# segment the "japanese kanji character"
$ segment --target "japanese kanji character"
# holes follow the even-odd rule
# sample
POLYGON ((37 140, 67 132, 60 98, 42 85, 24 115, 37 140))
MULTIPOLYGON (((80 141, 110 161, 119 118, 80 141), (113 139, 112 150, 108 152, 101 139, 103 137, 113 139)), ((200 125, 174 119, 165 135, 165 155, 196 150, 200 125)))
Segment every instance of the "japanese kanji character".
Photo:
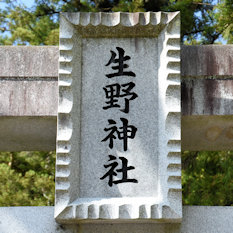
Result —
MULTIPOLYGON (((118 138, 118 139, 123 140, 123 145, 124 151, 127 151, 128 145, 128 138, 132 139, 135 137, 137 130, 137 128, 136 127, 132 125, 128 125, 128 120, 124 118, 120 118, 121 122, 122 120, 123 126, 118 128, 121 130, 118 130, 117 126, 113 126, 109 128, 105 128, 104 131, 110 131, 110 132, 101 142, 109 140, 109 146, 112 150, 113 146, 113 142, 115 138, 116 140, 116 134, 118 138)), ((114 120, 110 119, 108 121, 110 126, 111 125, 115 125, 116 123, 114 120)))
POLYGON ((129 67, 129 65, 123 63, 131 58, 129 57, 131 56, 124 56, 125 51, 121 48, 120 47, 116 47, 117 50, 119 55, 118 56, 120 57, 116 58, 117 54, 115 52, 111 50, 111 57, 107 64, 104 66, 108 66, 112 63, 117 63, 118 65, 110 67, 114 70, 118 70, 117 71, 116 73, 107 74, 106 76, 109 78, 115 77, 118 76, 130 76, 134 77, 136 76, 134 72, 130 71, 125 71, 123 70, 129 67))
POLYGON ((118 167, 118 162, 115 161, 116 160, 116 157, 112 155, 109 155, 109 160, 107 161, 113 161, 115 162, 113 162, 109 164, 104 165, 105 168, 111 167, 110 168, 106 174, 102 177, 100 179, 102 180, 108 177, 109 179, 108 184, 111 188, 112 186, 112 184, 116 184, 128 182, 137 183, 139 182, 135 179, 128 179, 128 171, 131 170, 135 169, 136 168, 132 166, 128 166, 128 161, 127 159, 123 157, 119 157, 120 161, 121 159, 122 166, 120 169, 116 169, 117 165, 118 167), (122 178, 118 180, 114 180, 113 177, 116 176, 117 176, 117 172, 120 173, 122 173, 122 178))
POLYGON ((135 84, 132 82, 128 82, 130 83, 123 84, 121 85, 117 83, 105 86, 103 89, 104 89, 106 96, 107 99, 110 99, 104 103, 108 104, 102 108, 105 110, 111 108, 118 108, 121 106, 118 104, 118 98, 124 98, 125 102, 125 104, 124 108, 119 111, 121 111, 127 113, 129 112, 129 101, 132 100, 133 100, 139 96, 135 93, 130 91, 135 87, 135 84))

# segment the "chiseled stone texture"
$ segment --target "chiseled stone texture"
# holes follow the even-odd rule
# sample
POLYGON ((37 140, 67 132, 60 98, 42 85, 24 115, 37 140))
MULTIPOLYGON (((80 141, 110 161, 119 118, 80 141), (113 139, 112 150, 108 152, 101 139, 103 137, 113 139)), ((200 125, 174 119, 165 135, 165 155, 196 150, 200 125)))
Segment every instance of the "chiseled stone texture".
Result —
MULTIPOLYGON (((58 85, 59 89, 56 179, 56 193, 55 216, 56 220, 61 223, 68 223, 84 221, 98 221, 107 220, 111 222, 147 221, 159 220, 169 222, 180 222, 182 217, 181 186, 180 135, 180 24, 178 13, 149 12, 143 13, 119 13, 66 13, 61 15, 60 30, 60 61, 58 85), (130 81, 136 86, 128 91, 138 96, 129 102, 129 113, 120 111, 125 107, 124 99, 119 101, 120 108, 102 109, 106 103, 106 87, 113 84, 122 85, 128 85, 130 81), (103 165, 109 164, 109 155, 117 156, 119 165, 116 169, 122 168, 119 159, 124 158, 128 160, 128 166, 134 168, 127 171, 129 179, 134 179, 134 183, 128 182, 116 185, 109 182, 108 178, 100 180, 110 168, 103 165), (116 125, 120 130, 124 119, 128 121, 128 125, 138 128, 134 137, 128 139, 128 148, 124 147, 122 141, 113 140, 113 148, 108 145, 109 141, 101 141, 111 132, 103 129, 116 125), (111 68, 114 64, 107 65, 108 61, 117 63, 119 48, 124 50, 124 56, 130 56, 124 62, 125 66, 123 72, 133 72, 135 75, 122 75, 110 78, 105 75, 118 71, 111 68)), ((112 180, 121 179, 121 172, 112 180)))
POLYGON ((113 233, 168 233, 233 233, 233 227, 232 221, 233 217, 233 207, 201 206, 183 206, 183 219, 181 224, 177 223, 171 223, 153 224, 149 223, 133 224, 125 223, 127 224, 109 224, 105 223, 97 224, 64 225, 57 224, 53 217, 54 207, 0 207, 0 232, 3 233, 113 233))

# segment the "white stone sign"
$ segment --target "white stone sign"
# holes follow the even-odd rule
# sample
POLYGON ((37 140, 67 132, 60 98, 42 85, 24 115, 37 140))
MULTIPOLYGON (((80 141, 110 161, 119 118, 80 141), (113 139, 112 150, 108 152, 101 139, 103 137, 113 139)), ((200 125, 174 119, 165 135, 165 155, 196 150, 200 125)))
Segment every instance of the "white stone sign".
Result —
POLYGON ((112 222, 149 220, 180 221, 182 217, 181 186, 180 135, 180 50, 179 13, 150 12, 144 13, 121 13, 66 13, 61 15, 60 34, 59 104, 58 115, 55 218, 58 222, 67 223, 82 221, 93 221, 108 220, 112 222))

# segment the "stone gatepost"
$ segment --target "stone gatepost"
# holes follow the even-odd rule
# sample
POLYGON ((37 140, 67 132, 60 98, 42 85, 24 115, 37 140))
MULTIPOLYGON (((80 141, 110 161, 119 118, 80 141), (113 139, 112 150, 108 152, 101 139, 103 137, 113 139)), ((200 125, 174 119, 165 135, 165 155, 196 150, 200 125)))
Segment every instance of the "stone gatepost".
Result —
POLYGON ((111 223, 118 222, 137 222, 152 221, 180 222, 182 218, 180 140, 180 26, 179 13, 150 12, 142 13, 65 13, 61 15, 60 30, 60 42, 59 95, 57 139, 56 186, 55 219, 60 223, 99 222, 104 220, 111 223))

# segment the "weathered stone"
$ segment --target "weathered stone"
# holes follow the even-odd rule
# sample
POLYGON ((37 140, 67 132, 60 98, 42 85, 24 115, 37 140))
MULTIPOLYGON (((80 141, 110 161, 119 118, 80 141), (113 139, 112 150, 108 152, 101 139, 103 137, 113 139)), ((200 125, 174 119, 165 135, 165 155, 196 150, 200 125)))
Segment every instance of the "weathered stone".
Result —
POLYGON ((189 233, 232 233, 233 229, 232 218, 233 220, 233 207, 207 206, 183 206, 183 219, 181 224, 177 223, 170 223, 166 224, 162 223, 153 224, 146 222, 130 224, 126 223, 110 224, 106 223, 104 224, 86 224, 82 223, 78 225, 60 225, 56 223, 53 217, 54 207, 0 207, 0 233, 7 233, 57 233, 109 233, 111 232, 118 233, 189 233))
POLYGON ((196 45, 194 46, 182 46, 181 61, 182 59, 182 67, 181 71, 182 77, 207 77, 207 76, 215 78, 219 77, 228 77, 228 76, 232 77, 233 75, 232 59, 233 59, 233 45, 196 45))
POLYGON ((0 77, 58 77, 58 63, 59 53, 56 46, 0 46, 0 77))
POLYGON ((6 78, 0 79, 0 135, 0 151, 18 151, 29 150, 50 151, 55 149, 56 137, 57 100, 58 86, 55 78, 30 78, 6 78))
MULTIPOLYGON (((4 72, 4 77, 0 77, 0 104, 1 108, 0 113, 6 124, 6 117, 9 118, 9 124, 0 130, 0 136, 1 140, 0 147, 0 151, 18 151, 27 149, 34 150, 55 150, 56 127, 55 129, 57 108, 54 103, 57 103, 57 91, 58 48, 55 46, 52 47, 30 46, 25 47, 7 46, 5 47, 0 47, 0 53, 3 54, 0 65, 4 69, 8 68, 4 72), (37 65, 42 67, 38 73, 32 73, 33 69, 30 72, 30 63, 35 57, 37 61, 37 65), (36 130, 30 129, 38 129, 34 125, 32 118, 39 119, 40 124, 43 129, 43 134, 36 130), (5 64, 6 60, 14 60, 17 51, 21 64, 16 66, 13 62, 5 64), (17 75, 23 73, 29 75, 22 78, 17 75), (19 123, 16 128, 12 117, 19 123), (13 138, 20 138, 22 143, 19 143, 13 138), (9 58, 3 58, 7 54, 9 58), (25 135, 20 137, 14 135, 25 135), (46 60, 49 56, 52 59, 46 60), (27 55, 27 59, 22 59, 27 55), (47 64, 48 69, 44 68, 47 64)), ((220 127, 226 129, 233 127, 231 117, 232 113, 233 85, 231 66, 231 54, 233 50, 233 45, 209 45, 207 46, 182 46, 181 53, 182 57, 181 66, 183 75, 182 80, 182 146, 183 150, 228 150, 233 149, 233 145, 231 141, 222 136, 218 137, 215 141, 200 140, 205 137, 207 128, 220 127), (210 74, 211 69, 204 66, 210 66, 202 60, 207 56, 202 52, 208 50, 208 60, 216 60, 222 64, 210 74), (229 120, 225 120, 224 115, 228 115, 229 120), (209 115, 218 115, 217 119, 209 115), (222 72, 226 70, 226 75, 222 72)))
POLYGON ((29 116, 36 117, 34 116, 53 117, 57 117, 57 107, 58 97, 57 99, 58 89, 57 82, 56 78, 30 78, 8 78, 0 79, 0 112, 0 116, 11 116, 24 117, 29 116))
POLYGON ((171 221, 180 221, 182 216, 181 190, 180 139, 180 50, 179 17, 178 13, 69 13, 61 15, 60 34, 60 57, 58 122, 56 183, 56 196, 55 217, 58 222, 67 223, 78 221, 99 221, 103 219, 110 221, 135 221, 139 219, 171 221), (112 167, 114 174, 107 175, 112 167), (93 31, 96 35, 91 39, 93 31))
POLYGON ((216 79, 208 78, 210 79, 202 79, 197 77, 195 78, 184 78, 182 81, 182 93, 181 97, 182 101, 182 116, 193 115, 232 115, 233 111, 233 80, 229 79, 224 80, 216 79))

